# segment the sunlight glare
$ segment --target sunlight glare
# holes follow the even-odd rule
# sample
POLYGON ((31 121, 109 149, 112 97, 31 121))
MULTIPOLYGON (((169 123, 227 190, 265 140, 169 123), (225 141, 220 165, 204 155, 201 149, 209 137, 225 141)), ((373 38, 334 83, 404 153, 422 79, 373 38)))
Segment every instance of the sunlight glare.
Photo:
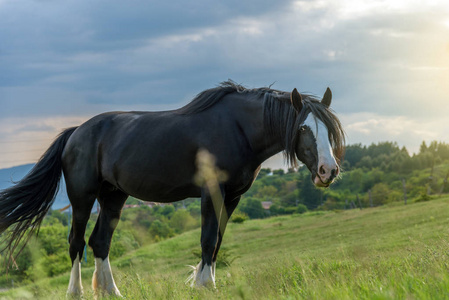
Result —
POLYGON ((338 4, 332 3, 336 6, 339 16, 343 19, 352 19, 361 17, 375 13, 394 12, 412 12, 435 11, 436 9, 440 12, 449 12, 449 1, 445 0, 431 0, 424 2, 420 0, 382 0, 378 1, 360 0, 342 0, 337 2, 338 4))

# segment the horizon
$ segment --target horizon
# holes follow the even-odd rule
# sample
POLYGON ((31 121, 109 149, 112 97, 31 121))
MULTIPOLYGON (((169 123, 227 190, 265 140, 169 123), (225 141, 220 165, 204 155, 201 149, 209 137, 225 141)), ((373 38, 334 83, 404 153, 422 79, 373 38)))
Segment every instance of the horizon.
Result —
MULTIPOLYGON (((289 167, 286 162, 282 152, 270 158, 262 164, 262 168, 268 168, 274 170, 282 169, 285 171, 287 171, 289 167)), ((360 143, 347 144, 346 146, 355 146, 360 145, 363 147, 369 147, 372 145, 378 145, 384 143, 392 143, 398 146, 399 149, 405 148, 410 157, 419 154, 419 146, 417 151, 412 152, 405 146, 401 146, 394 141, 381 141, 376 143, 371 143, 368 145, 360 143)), ((25 163, 11 166, 7 167, 1 167, 0 165, 0 170, 5 170, 23 167, 25 166, 36 165, 37 161, 35 162, 25 163)), ((436 141, 436 140, 429 143, 422 141, 424 143, 428 146, 433 142, 448 144, 447 142, 441 141, 436 141)))

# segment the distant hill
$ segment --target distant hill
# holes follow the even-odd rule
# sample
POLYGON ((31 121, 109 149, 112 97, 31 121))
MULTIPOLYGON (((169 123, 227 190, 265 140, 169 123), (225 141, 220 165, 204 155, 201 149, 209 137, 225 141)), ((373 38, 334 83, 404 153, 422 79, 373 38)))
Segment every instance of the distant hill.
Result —
MULTIPOLYGON (((0 169, 0 190, 7 188, 13 185, 13 181, 14 182, 20 181, 32 168, 35 164, 28 164, 24 165, 18 166, 12 168, 0 169)), ((54 209, 59 209, 68 205, 69 201, 66 190, 64 181, 63 179, 60 186, 60 190, 52 207, 54 209)))

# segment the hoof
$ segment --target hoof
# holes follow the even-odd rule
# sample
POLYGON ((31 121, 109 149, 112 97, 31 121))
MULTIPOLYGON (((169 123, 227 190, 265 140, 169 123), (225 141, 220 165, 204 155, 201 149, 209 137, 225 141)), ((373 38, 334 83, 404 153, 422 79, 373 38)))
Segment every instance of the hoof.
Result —
POLYGON ((202 262, 200 262, 196 267, 194 266, 190 266, 193 270, 192 274, 187 278, 186 283, 186 284, 190 284, 191 287, 200 287, 215 288, 215 262, 211 265, 205 264, 203 268, 202 262))
POLYGON ((83 291, 82 289, 80 290, 68 290, 66 294, 66 298, 69 299, 82 299, 83 295, 83 291))
POLYGON ((100 258, 95 258, 95 269, 92 280, 92 287, 94 291, 94 295, 95 294, 97 298, 99 294, 104 295, 108 295, 118 297, 123 297, 117 287, 113 278, 108 256, 104 260, 100 258))
POLYGON ((81 266, 78 254, 77 256, 73 263, 68 289, 66 294, 67 298, 76 299, 80 298, 83 294, 83 289, 81 279, 81 266))

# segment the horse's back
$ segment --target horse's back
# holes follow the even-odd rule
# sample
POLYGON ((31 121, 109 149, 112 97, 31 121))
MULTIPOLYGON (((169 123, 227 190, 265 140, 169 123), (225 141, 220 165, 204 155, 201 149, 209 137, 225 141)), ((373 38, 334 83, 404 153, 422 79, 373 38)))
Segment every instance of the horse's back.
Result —
POLYGON ((191 178, 195 171, 195 156, 198 149, 194 136, 187 133, 189 126, 187 118, 167 112, 156 113, 138 112, 112 112, 96 116, 83 124, 76 130, 68 142, 63 155, 64 173, 67 179, 77 186, 87 185, 91 188, 98 187, 98 182, 107 182, 123 190, 127 193, 142 198, 148 194, 153 194, 160 199, 164 192, 179 188, 185 193, 190 192, 198 193, 196 187, 192 187, 191 178))
POLYGON ((113 112, 96 116, 79 127, 68 142, 64 155, 64 170, 70 180, 71 176, 78 182, 84 183, 88 180, 101 183, 105 181, 131 195, 144 200, 166 202, 174 201, 189 197, 199 196, 200 191, 193 181, 196 170, 196 156, 200 148, 205 148, 216 156, 217 165, 233 176, 249 178, 257 166, 244 168, 249 154, 250 148, 242 134, 241 129, 237 127, 231 115, 225 111, 210 111, 189 115, 179 114, 175 111, 159 112, 113 112))

